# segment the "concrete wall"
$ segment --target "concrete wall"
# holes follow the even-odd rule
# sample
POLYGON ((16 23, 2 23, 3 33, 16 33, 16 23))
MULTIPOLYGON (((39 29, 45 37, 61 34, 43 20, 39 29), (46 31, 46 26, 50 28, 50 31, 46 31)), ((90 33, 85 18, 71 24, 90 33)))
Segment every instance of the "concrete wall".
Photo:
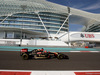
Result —
POLYGON ((39 40, 35 39, 29 39, 31 40, 26 39, 28 40, 24 39, 23 39, 21 43, 20 39, 0 39, 0 44, 14 45, 21 45, 19 44, 24 45, 28 45, 41 46, 68 46, 65 42, 61 41, 47 40, 41 40, 37 39, 39 40))
POLYGON ((62 41, 58 41, 50 40, 38 40, 34 39, 36 40, 22 40, 22 45, 33 45, 40 46, 38 45, 43 46, 69 46, 67 44, 62 41))

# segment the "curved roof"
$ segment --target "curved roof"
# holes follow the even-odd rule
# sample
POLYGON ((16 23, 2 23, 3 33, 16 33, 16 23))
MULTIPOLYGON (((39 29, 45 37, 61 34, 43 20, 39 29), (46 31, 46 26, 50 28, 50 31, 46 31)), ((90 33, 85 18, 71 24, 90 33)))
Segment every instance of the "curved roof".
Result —
POLYGON ((86 25, 90 25, 97 22, 100 22, 100 14, 95 14, 87 12, 80 10, 72 8, 70 8, 71 14, 70 19, 70 23, 78 24, 88 26, 86 25))
POLYGON ((52 12, 63 13, 67 14, 67 7, 53 3, 43 0, 0 0, 0 10, 3 10, 1 11, 0 12, 0 16, 1 16, 5 15, 3 16, 10 15, 16 13, 20 13, 31 12, 35 12, 33 11, 40 12, 52 12))
MULTIPOLYGON (((66 6, 64 6, 50 2, 49 2, 45 0, 0 0, 0 16, 6 16, 11 15, 17 13, 33 12, 35 11, 38 12, 48 12, 61 13, 67 15, 68 13, 68 7, 66 6)), ((72 8, 70 8, 70 14, 71 14, 70 16, 69 23, 77 24, 81 25, 88 26, 97 22, 100 22, 100 14, 95 14, 91 13, 76 9, 72 8)))

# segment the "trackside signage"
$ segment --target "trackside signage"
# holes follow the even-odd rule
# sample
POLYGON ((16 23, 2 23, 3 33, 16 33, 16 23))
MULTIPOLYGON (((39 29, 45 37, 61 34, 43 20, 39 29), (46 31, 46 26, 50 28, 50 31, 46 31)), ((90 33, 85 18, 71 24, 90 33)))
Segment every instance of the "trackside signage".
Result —
POLYGON ((95 35, 93 34, 82 34, 81 32, 80 37, 85 38, 95 38, 95 35))
POLYGON ((70 32, 70 41, 79 41, 77 40, 82 41, 92 41, 97 42, 95 41, 100 42, 100 32, 70 32))

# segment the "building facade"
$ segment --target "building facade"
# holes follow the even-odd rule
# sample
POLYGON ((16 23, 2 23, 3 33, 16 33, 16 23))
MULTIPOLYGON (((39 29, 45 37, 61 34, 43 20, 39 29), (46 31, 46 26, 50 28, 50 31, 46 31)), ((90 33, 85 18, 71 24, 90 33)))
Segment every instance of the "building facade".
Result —
POLYGON ((0 38, 4 38, 8 39, 11 38, 16 39, 20 39, 20 37, 25 38, 23 39, 34 38, 40 38, 38 37, 44 38, 53 37, 53 35, 67 32, 68 30, 68 18, 67 18, 68 16, 67 7, 59 5, 49 2, 48 2, 44 0, 0 0, 0 33, 1 37, 0 38))
POLYGON ((100 32, 100 22, 98 22, 89 26, 88 27, 85 31, 88 32, 100 32))
MULTIPOLYGON (((99 32, 100 30, 100 14, 95 14, 83 11, 77 9, 71 8, 57 4, 44 0, 0 0, 0 39, 2 40, 6 39, 10 40, 9 39, 13 41, 16 39, 19 39, 21 45, 21 42, 26 45, 29 43, 27 40, 28 39, 36 39, 49 40, 47 41, 46 40, 45 45, 48 44, 48 45, 53 44, 51 45, 57 44, 57 46, 59 41, 59 45, 64 44, 63 46, 66 46, 66 43, 67 45, 70 40, 71 42, 69 31, 69 23, 72 24, 77 24, 82 25, 84 26, 82 30, 82 31, 87 32, 99 32), (26 41, 22 42, 22 39, 26 39, 26 41), (55 42, 50 41, 52 40, 55 40, 55 42), (48 42, 49 41, 49 43, 48 42)), ((36 45, 36 41, 33 40, 34 45, 35 43, 36 45)), ((40 44, 40 40, 39 43, 37 44, 40 44)), ((8 40, 4 41, 6 42, 8 40)), ((42 44, 43 40, 41 43, 42 44)), ((31 43, 29 44, 32 45, 31 43)))

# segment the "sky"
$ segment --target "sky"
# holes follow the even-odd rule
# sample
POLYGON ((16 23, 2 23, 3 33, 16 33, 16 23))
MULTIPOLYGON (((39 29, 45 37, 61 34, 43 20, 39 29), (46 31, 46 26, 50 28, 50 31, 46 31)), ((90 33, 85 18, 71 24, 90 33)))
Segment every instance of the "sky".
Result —
MULTIPOLYGON (((93 13, 100 14, 100 0, 46 0, 48 1, 62 5, 67 6, 81 10, 93 13)), ((80 25, 69 24, 69 30, 72 31, 81 31, 81 28, 84 26, 80 25)))

